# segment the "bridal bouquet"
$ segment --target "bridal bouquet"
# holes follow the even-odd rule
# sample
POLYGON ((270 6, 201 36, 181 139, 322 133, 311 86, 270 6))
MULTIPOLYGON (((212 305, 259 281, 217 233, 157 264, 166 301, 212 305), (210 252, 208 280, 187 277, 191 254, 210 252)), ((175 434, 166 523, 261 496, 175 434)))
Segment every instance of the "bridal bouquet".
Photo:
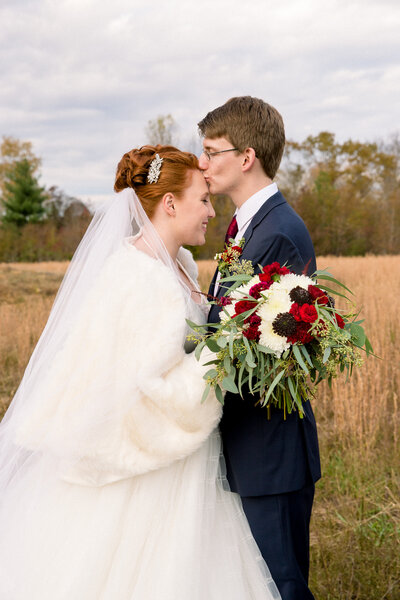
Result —
POLYGON ((224 296, 215 302, 222 306, 219 324, 199 325, 189 321, 189 325, 201 335, 197 339, 196 355, 198 360, 205 345, 213 354, 213 359, 206 363, 212 367, 205 373, 206 386, 203 398, 207 397, 210 388, 214 388, 217 398, 223 404, 223 390, 243 396, 244 391, 253 395, 256 403, 268 408, 272 405, 281 408, 285 416, 295 410, 303 417, 303 402, 314 395, 315 385, 327 378, 329 385, 338 372, 344 372, 351 376, 354 366, 362 365, 361 350, 365 351, 368 356, 373 350, 357 315, 336 310, 333 296, 338 295, 348 300, 345 294, 327 287, 326 283, 333 283, 343 291, 351 293, 349 289, 325 271, 317 271, 313 277, 295 274, 277 262, 262 267, 258 275, 238 272, 220 280, 231 284, 224 296))

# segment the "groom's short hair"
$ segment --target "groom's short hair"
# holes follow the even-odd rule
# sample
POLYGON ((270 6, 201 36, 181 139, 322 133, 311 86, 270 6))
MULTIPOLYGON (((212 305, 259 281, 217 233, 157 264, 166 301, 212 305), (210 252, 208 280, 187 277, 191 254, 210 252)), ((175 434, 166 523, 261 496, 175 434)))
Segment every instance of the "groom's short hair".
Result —
POLYGON ((274 178, 281 162, 285 144, 285 134, 283 120, 279 112, 272 106, 260 99, 248 96, 233 97, 224 104, 210 112, 198 124, 201 135, 212 139, 223 137, 229 140, 235 148, 242 152, 249 147, 253 148, 265 172, 270 179, 274 178))

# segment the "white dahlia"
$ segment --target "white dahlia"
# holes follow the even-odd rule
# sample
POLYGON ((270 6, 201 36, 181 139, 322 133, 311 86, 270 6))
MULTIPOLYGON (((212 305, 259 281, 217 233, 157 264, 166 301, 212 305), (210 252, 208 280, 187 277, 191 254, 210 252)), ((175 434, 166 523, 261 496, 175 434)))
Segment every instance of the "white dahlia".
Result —
POLYGON ((276 357, 279 358, 285 350, 289 348, 290 344, 287 342, 286 337, 283 337, 274 332, 272 326, 272 322, 263 319, 259 327, 260 333, 260 344, 264 345, 270 349, 274 352, 276 357))
POLYGON ((298 286, 303 288, 307 290, 309 285, 313 285, 314 283, 310 278, 304 275, 299 275, 290 273, 282 276, 279 282, 274 282, 269 290, 276 289, 280 289, 285 290, 289 293, 293 288, 298 286))
POLYGON ((262 321, 272 322, 279 313, 289 312, 292 302, 287 291, 284 289, 273 289, 273 285, 269 289, 263 292, 266 298, 265 302, 261 303, 259 308, 258 313, 262 321))

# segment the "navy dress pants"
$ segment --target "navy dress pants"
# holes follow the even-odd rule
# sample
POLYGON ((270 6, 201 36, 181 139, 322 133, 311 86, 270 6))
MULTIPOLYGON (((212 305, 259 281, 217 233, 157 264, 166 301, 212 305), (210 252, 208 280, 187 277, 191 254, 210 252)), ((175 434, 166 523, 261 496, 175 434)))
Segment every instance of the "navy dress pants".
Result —
POLYGON ((249 523, 252 533, 269 568, 283 600, 315 600, 308 586, 309 558, 309 525, 314 494, 314 484, 300 490, 283 494, 262 496, 242 497, 243 508, 249 523))

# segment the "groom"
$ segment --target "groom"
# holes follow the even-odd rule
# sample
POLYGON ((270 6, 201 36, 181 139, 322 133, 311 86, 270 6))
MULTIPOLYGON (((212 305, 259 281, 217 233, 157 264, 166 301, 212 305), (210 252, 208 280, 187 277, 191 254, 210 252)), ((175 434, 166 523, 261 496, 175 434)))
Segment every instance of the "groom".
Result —
MULTIPOLYGON (((220 427, 229 483, 232 491, 240 494, 245 512, 255 539, 284 600, 311 600, 313 596, 308 587, 309 555, 309 527, 315 483, 320 477, 320 465, 316 425, 310 402, 304 402, 305 417, 301 420, 295 411, 284 420, 283 410, 272 408, 269 420, 266 409, 254 406, 256 398, 249 394, 244 398, 227 392, 220 427)), ((260 99, 247 96, 234 98, 207 114, 198 125, 204 140, 200 164, 211 193, 229 195, 237 209, 227 232, 230 238, 245 239, 242 259, 251 261, 256 268, 277 261, 288 266, 298 274, 305 272, 311 275, 316 268, 314 249, 308 232, 302 220, 288 204, 273 181, 282 157, 285 141, 284 125, 281 116, 277 110, 260 99)), ((210 286, 210 294, 220 296, 227 290, 218 285, 219 276, 217 271, 210 286)), ((213 305, 209 317, 209 323, 218 321, 219 306, 213 305)))

